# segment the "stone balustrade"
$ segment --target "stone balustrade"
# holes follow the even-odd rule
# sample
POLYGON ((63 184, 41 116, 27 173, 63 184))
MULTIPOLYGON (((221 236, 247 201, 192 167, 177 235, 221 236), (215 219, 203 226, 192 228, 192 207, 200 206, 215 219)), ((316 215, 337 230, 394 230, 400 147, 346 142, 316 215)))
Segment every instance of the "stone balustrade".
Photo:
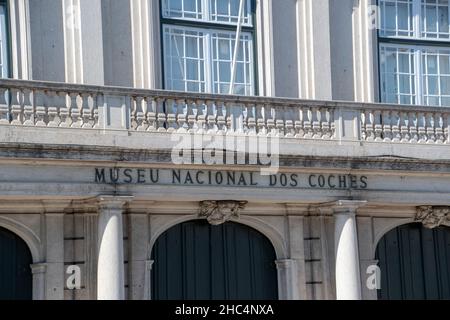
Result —
POLYGON ((332 140, 356 142, 405 143, 450 144, 449 131, 450 107, 402 106, 398 105, 366 104, 351 102, 321 101, 275 98, 220 95, 122 88, 116 87, 79 85, 33 81, 9 80, 0 80, 0 125, 35 127, 55 127, 85 129, 116 130, 146 133, 194 133, 220 135, 273 136, 291 139, 318 140, 332 140))

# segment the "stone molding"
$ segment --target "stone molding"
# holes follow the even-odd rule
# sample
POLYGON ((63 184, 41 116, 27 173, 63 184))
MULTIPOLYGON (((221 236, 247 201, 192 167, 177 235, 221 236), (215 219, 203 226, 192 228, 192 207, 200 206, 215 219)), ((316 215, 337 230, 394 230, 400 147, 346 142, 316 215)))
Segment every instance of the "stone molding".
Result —
POLYGON ((425 227, 429 229, 433 229, 440 226, 450 226, 450 206, 421 206, 417 208, 415 220, 417 222, 421 222, 425 227))
POLYGON ((212 225, 220 225, 234 218, 238 219, 240 216, 240 211, 244 209, 248 202, 246 201, 240 201, 227 200, 223 201, 204 201, 200 202, 200 206, 199 217, 204 218, 206 217, 207 221, 212 225))

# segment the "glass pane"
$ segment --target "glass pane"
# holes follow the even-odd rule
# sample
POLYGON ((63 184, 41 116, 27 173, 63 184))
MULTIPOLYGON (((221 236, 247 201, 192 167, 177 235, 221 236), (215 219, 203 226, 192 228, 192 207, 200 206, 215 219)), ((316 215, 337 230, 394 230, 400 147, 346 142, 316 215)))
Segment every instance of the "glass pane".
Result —
POLYGON ((424 65, 423 83, 425 102, 430 105, 441 105, 443 97, 450 95, 450 68, 449 64, 450 58, 450 50, 446 49, 428 49, 424 48, 422 53, 424 65))
MULTIPOLYGON (((232 63, 235 46, 235 33, 230 32, 228 33, 223 32, 219 33, 213 34, 212 38, 214 51, 213 54, 214 73, 213 78, 215 90, 220 90, 215 93, 229 93, 229 91, 222 91, 228 88, 231 81, 232 63)), ((252 74, 253 70, 252 55, 250 54, 251 50, 252 36, 247 33, 243 33, 239 46, 235 74, 235 79, 234 94, 253 94, 253 87, 254 87, 252 74)))
MULTIPOLYGON (((210 8, 211 13, 210 20, 213 21, 223 23, 236 24, 238 23, 239 15, 240 0, 210 0, 210 8)), ((242 17, 243 17, 242 23, 245 25, 252 25, 251 14, 251 0, 244 0, 244 4, 242 17)))
MULTIPOLYGON (((190 20, 198 20, 237 25, 239 13, 240 0, 209 0, 207 5, 208 7, 202 5, 203 0, 162 0, 162 12, 164 18, 168 18, 190 20)), ((250 27, 252 24, 251 0, 244 0, 243 20, 243 24, 250 27)))
POLYGON ((202 20, 203 19, 202 4, 202 0, 162 0, 162 10, 164 18, 174 18, 202 20))
POLYGON ((191 29, 185 30, 181 28, 177 27, 164 26, 164 61, 165 79, 166 89, 173 90, 193 91, 197 92, 204 88, 203 83, 205 78, 204 73, 205 68, 204 65, 206 60, 203 55, 203 50, 199 50, 204 47, 206 35, 200 31, 195 31, 191 29))
POLYGON ((415 103, 415 97, 414 95, 416 91, 415 84, 415 77, 413 65, 414 52, 410 49, 406 48, 384 47, 382 44, 380 52, 380 63, 382 99, 383 102, 409 104, 415 103))
POLYGON ((380 0, 380 8, 381 30, 380 32, 382 36, 389 37, 409 37, 413 36, 413 23, 412 0, 380 0))
POLYGON ((422 0, 422 22, 421 33, 423 37, 427 38, 434 39, 438 38, 444 40, 448 40, 450 35, 449 31, 449 4, 448 0, 422 0))
POLYGON ((446 76, 442 76, 440 81, 442 82, 440 84, 441 88, 441 95, 450 95, 450 77, 446 76))
POLYGON ((0 78, 4 78, 8 77, 9 70, 8 61, 8 46, 7 48, 8 43, 7 36, 6 13, 6 9, 5 5, 0 5, 0 78))

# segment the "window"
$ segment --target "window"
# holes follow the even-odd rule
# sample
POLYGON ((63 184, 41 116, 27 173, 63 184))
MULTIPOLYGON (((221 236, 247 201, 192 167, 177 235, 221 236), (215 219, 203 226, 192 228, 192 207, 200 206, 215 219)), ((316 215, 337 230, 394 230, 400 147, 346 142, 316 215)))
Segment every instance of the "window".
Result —
POLYGON ((450 106, 450 45, 449 0, 380 0, 381 18, 381 27, 379 31, 380 59, 381 101, 390 103, 411 104, 423 104, 433 106, 450 106))
MULTIPOLYGON (((225 94, 229 93, 232 75, 232 62, 235 49, 236 35, 239 17, 240 0, 162 0, 162 17, 164 72, 165 88, 171 90, 225 94)), ((254 54, 254 27, 251 0, 244 0, 244 7, 242 17, 242 26, 236 63, 233 93, 244 95, 255 95, 254 54)))
POLYGON ((7 6, 5 1, 0 1, 0 78, 4 78, 8 77, 9 73, 8 54, 8 36, 7 38, 8 33, 7 26, 7 6))

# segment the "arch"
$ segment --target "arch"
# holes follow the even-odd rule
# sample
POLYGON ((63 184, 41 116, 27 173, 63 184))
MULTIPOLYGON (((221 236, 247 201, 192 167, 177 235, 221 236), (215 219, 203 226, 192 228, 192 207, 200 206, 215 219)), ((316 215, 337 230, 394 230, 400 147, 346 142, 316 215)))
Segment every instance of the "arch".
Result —
POLYGON ((33 263, 39 263, 43 261, 41 246, 41 242, 38 236, 28 227, 10 218, 0 215, 0 226, 10 231, 20 237, 27 245, 32 255, 33 263))
POLYGON ((23 239, 13 232, 0 226, 0 268, 2 271, 0 275, 0 283, 2 284, 0 288, 0 299, 9 300, 31 300, 33 297, 33 289, 32 272, 30 267, 32 263, 32 257, 30 249, 23 239))
POLYGON ((398 219, 389 219, 387 223, 379 230, 375 233, 372 247, 372 251, 371 255, 375 260, 376 251, 379 243, 384 236, 391 231, 403 225, 414 223, 414 219, 412 218, 400 218, 398 219))
MULTIPOLYGON (((287 249, 286 244, 284 238, 281 233, 277 231, 274 227, 262 220, 255 217, 247 216, 242 216, 238 219, 233 219, 229 222, 232 222, 245 225, 254 229, 262 234, 267 238, 268 238, 275 250, 277 260, 282 260, 287 258, 287 249)), ((158 227, 156 231, 152 233, 149 247, 150 249, 149 256, 151 256, 154 245, 158 238, 165 232, 177 225, 186 222, 196 220, 205 220, 205 218, 199 218, 198 215, 189 215, 175 218, 170 220, 158 227)))
POLYGON ((177 224, 160 235, 153 246, 151 258, 154 262, 152 269, 152 296, 159 299, 278 299, 278 287, 275 249, 269 239, 259 231, 242 223, 228 222, 219 226, 212 226, 204 219, 192 219, 185 222, 177 224))
POLYGON ((414 223, 401 224, 383 235, 376 247, 376 258, 381 269, 381 289, 378 293, 379 298, 384 299, 450 299, 450 228, 444 226, 428 230, 420 223, 414 223))

